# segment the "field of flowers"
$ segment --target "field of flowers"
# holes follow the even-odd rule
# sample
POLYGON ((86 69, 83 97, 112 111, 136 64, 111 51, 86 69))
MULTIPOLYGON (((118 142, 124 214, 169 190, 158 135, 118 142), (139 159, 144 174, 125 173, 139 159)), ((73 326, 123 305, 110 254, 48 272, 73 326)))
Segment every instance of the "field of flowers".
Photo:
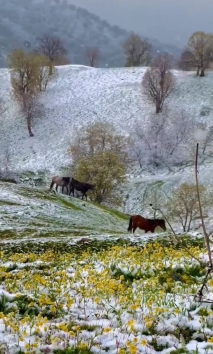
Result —
MULTIPOLYGON (((121 240, 113 243, 101 241, 73 248, 57 246, 54 242, 54 247, 35 244, 24 244, 11 248, 9 244, 1 248, 0 277, 0 353, 56 353, 78 353, 87 354, 92 353, 129 354, 144 353, 176 353, 213 353, 213 305, 196 303, 194 297, 206 272, 206 267, 202 239, 187 239, 188 250, 165 239, 148 242, 142 245, 121 240)), ((208 281, 208 292, 213 291, 213 279, 208 281)))

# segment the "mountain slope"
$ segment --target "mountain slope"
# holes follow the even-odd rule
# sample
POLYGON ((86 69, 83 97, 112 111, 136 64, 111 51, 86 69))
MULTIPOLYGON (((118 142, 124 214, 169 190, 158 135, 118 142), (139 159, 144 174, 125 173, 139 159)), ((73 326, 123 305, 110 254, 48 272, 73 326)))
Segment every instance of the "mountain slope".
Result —
MULTIPOLYGON (((63 1, 53 0, 47 1, 25 0, 20 0, 17 7, 17 0, 12 0, 8 2, 0 0, 0 66, 6 66, 6 55, 15 47, 19 47, 27 49, 33 49, 36 45, 36 39, 46 33, 53 35, 59 36, 68 52, 68 56, 72 63, 86 64, 85 51, 86 47, 92 47, 97 46, 100 50, 100 57, 99 66, 119 67, 124 65, 123 44, 129 33, 117 26, 112 26, 107 22, 81 8, 76 7, 63 1)), ((174 46, 161 44, 156 41, 153 41, 154 50, 155 54, 159 50, 167 50, 177 57, 179 54, 179 49, 174 46)))

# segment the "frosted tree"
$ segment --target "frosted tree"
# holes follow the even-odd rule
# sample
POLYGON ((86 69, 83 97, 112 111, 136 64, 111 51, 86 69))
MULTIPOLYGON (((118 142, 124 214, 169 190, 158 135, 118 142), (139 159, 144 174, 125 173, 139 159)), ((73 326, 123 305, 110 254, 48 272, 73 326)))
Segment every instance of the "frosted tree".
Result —
POLYGON ((143 93, 147 98, 151 102, 155 104, 155 110, 156 114, 162 112, 164 103, 173 90, 175 85, 175 78, 170 70, 172 66, 172 57, 167 53, 160 53, 155 59, 152 63, 150 69, 149 67, 143 77, 142 84, 143 93))
POLYGON ((147 166, 166 166, 170 168, 176 164, 184 164, 188 162, 191 157, 189 149, 193 140, 193 133, 195 128, 195 124, 185 111, 176 112, 172 112, 167 109, 158 115, 154 114, 149 117, 146 122, 136 122, 135 134, 136 138, 133 144, 133 148, 132 152, 135 159, 139 163, 140 167, 145 166, 147 169, 147 166))

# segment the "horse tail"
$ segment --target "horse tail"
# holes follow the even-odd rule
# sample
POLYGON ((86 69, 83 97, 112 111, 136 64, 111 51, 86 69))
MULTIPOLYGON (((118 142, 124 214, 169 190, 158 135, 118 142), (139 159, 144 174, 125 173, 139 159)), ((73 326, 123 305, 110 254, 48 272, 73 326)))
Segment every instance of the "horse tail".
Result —
POLYGON ((131 216, 129 222, 129 226, 127 230, 128 231, 130 232, 132 229, 132 222, 133 216, 131 216))
POLYGON ((53 187, 54 183, 53 179, 50 186, 50 191, 53 187))

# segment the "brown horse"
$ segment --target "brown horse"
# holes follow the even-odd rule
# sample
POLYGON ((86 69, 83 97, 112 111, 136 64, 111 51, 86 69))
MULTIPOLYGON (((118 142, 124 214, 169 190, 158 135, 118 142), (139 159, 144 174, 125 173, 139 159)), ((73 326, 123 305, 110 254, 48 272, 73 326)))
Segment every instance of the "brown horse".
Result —
POLYGON ((64 190, 64 188, 65 186, 67 190, 67 194, 69 191, 69 187, 71 179, 71 177, 64 177, 54 176, 53 178, 52 176, 52 181, 50 187, 50 189, 51 191, 55 183, 56 185, 56 191, 58 190, 58 186, 61 186, 62 188, 62 194, 64 190))
POLYGON ((131 232, 133 229, 133 234, 137 228, 138 228, 145 231, 145 233, 150 232, 154 233, 155 229, 158 225, 160 227, 165 231, 166 231, 165 220, 163 219, 146 219, 139 215, 135 215, 131 216, 129 223, 128 231, 131 232))

